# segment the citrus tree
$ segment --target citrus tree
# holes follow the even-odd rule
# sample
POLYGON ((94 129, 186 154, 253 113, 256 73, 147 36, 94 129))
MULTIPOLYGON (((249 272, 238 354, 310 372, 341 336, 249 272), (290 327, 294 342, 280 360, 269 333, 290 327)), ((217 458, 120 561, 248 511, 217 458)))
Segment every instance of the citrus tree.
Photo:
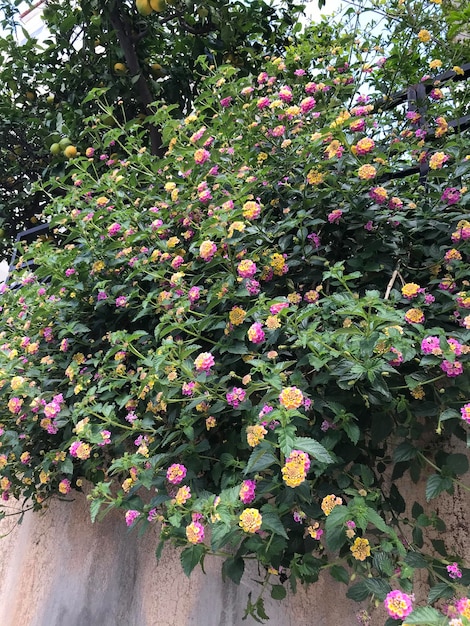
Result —
MULTIPOLYGON (((39 179, 64 175, 65 160, 75 155, 75 144, 91 109, 83 104, 83 98, 91 88, 102 88, 107 97, 92 123, 103 128, 113 124, 115 115, 120 121, 146 116, 153 112, 151 103, 159 99, 178 106, 174 113, 179 116, 188 112, 204 78, 203 66, 196 61, 200 55, 216 63, 229 62, 246 73, 257 69, 264 51, 280 53, 295 33, 296 17, 303 8, 300 3, 289 0, 279 3, 276 9, 263 0, 246 2, 216 1, 197 2, 178 0, 166 3, 162 0, 126 1, 91 0, 38 3, 3 0, 0 4, 0 21, 3 31, 0 41, 0 109, 1 113, 0 132, 0 226, 3 230, 3 245, 8 248, 16 233, 37 223, 45 200, 43 193, 31 191, 31 185, 39 179), (20 16, 31 10, 39 12, 38 23, 44 25, 38 41, 20 16)), ((162 151, 161 136, 158 128, 149 123, 145 142, 154 154, 162 151)))
MULTIPOLYGON (((166 541, 180 547, 182 568, 187 575, 211 553, 222 557, 222 576, 239 583, 248 559, 258 561, 263 591, 281 600, 291 590, 329 574, 354 600, 371 602, 360 616, 365 625, 375 604, 383 603, 390 616, 385 624, 464 625, 470 621, 470 569, 444 534, 445 522, 425 502, 468 488, 461 476, 468 472, 467 438, 470 419, 469 159, 465 47, 446 42, 440 5, 421 1, 411 7, 392 1, 375 9, 376 22, 364 29, 367 10, 348 9, 339 21, 312 27, 282 55, 269 56, 256 75, 198 57, 204 77, 193 110, 181 120, 162 102, 142 124, 110 109, 112 128, 93 123, 103 104, 103 91, 94 88, 82 102, 90 111, 64 175, 37 187, 50 198, 43 213, 50 224, 50 237, 18 249, 17 268, 3 292, 0 361, 0 485, 5 513, 41 508, 50 496, 68 498, 85 487, 93 521, 118 508, 127 527, 159 529, 158 557, 166 541), (165 154, 160 158, 149 150, 147 124, 161 129, 165 154), (405 475, 417 484, 415 501, 405 501, 398 480, 405 475), (415 586, 416 570, 426 570, 430 590, 415 586)), ((265 616, 262 596, 250 598, 246 612, 261 621, 265 616)))

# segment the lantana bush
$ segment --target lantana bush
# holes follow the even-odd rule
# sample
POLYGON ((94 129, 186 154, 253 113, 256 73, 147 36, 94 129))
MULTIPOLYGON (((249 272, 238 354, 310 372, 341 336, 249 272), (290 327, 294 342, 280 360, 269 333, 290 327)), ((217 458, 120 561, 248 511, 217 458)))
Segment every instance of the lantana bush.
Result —
MULTIPOLYGON (((101 89, 86 96, 96 103, 97 117, 85 120, 79 155, 68 163, 65 175, 42 183, 51 200, 44 212, 49 234, 19 248, 15 267, 1 293, 0 374, 0 488, 4 514, 42 507, 52 495, 67 499, 86 485, 93 521, 118 508, 127 527, 159 529, 158 557, 165 541, 181 547, 181 564, 186 575, 210 553, 222 556, 222 577, 240 582, 247 558, 257 560, 262 591, 281 601, 290 589, 330 575, 351 599, 371 601, 359 618, 368 625, 374 605, 385 604, 390 624, 470 625, 469 568, 444 535, 445 521, 433 512, 433 500, 458 485, 464 494, 468 459, 464 452, 470 423, 470 212, 468 132, 451 122, 465 115, 468 99, 462 45, 443 40, 443 18, 439 2, 392 2, 375 7, 381 26, 366 28, 361 10, 349 8, 337 24, 329 20, 309 28, 283 58, 269 56, 259 76, 242 76, 233 66, 205 67, 204 89, 193 111, 182 118, 175 109, 158 104, 147 122, 162 128, 167 155, 158 159, 146 150, 147 126, 140 121, 124 121, 101 89), (416 569, 428 570, 429 597, 413 597, 416 569), (416 483, 416 501, 404 501, 399 480, 404 475, 416 483), (394 93, 416 84, 418 97, 393 103, 394 93), (103 109, 117 124, 109 130, 98 122, 103 109)), ((262 595, 255 589, 246 611, 261 622, 265 617, 262 595)))

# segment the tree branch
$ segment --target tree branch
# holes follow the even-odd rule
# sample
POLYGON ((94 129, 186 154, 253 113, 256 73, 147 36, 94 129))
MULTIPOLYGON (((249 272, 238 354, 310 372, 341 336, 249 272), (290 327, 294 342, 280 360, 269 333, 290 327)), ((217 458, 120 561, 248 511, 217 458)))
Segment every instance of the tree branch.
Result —
MULTIPOLYGON (((131 76, 138 76, 138 80, 134 84, 138 97, 144 108, 147 115, 150 115, 154 113, 150 105, 154 100, 152 92, 141 68, 131 31, 130 23, 126 16, 120 13, 117 3, 115 1, 111 8, 109 16, 111 24, 117 36, 125 58, 127 67, 131 76)), ((163 145, 161 132, 158 127, 153 124, 148 124, 148 127, 150 135, 151 151, 153 155, 163 156, 163 145)))

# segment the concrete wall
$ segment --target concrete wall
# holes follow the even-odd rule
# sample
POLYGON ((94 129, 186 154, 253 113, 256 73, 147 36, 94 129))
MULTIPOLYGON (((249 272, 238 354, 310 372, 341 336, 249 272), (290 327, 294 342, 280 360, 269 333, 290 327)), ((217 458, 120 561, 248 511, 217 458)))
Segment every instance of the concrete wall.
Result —
MULTIPOLYGON (((15 526, 15 518, 7 518, 0 523, 0 536, 12 531, 0 540, 0 626, 252 626, 257 623, 251 618, 243 621, 247 595, 251 589, 255 598, 259 587, 255 567, 245 575, 240 586, 222 582, 220 575, 221 560, 215 557, 206 559, 206 576, 197 567, 189 579, 182 572, 179 561, 179 552, 167 546, 160 561, 155 560, 156 530, 139 537, 139 532, 127 530, 121 513, 113 512, 104 521, 91 525, 87 503, 84 495, 76 494, 74 502, 53 501, 45 512, 26 514, 22 526, 15 526)), ((270 619, 269 626, 358 626, 356 615, 362 606, 345 598, 346 587, 325 574, 319 582, 288 597, 282 603, 266 598, 266 609, 270 619)), ((428 512, 435 511, 447 523, 447 532, 438 537, 444 540, 450 553, 470 555, 469 531, 470 505, 469 491, 457 485, 454 494, 434 500, 426 507, 428 512)), ((401 480, 399 488, 410 508, 416 499, 424 504, 425 479, 416 486, 401 480)), ((416 570, 417 603, 425 601, 427 589, 418 585, 421 579, 425 584, 426 570, 416 570)), ((370 626, 383 626, 385 617, 381 608, 373 612, 370 626)), ((468 452, 460 442, 455 451, 468 452)), ((470 484, 469 476, 462 476, 462 483, 470 484)))
MULTIPOLYGON (((252 619, 243 620, 247 594, 252 589, 254 598, 260 586, 251 580, 256 577, 256 570, 245 576, 240 586, 222 582, 219 572, 221 561, 216 557, 207 559, 205 576, 197 567, 189 579, 182 572, 177 551, 167 547, 159 563, 155 560, 156 535, 149 533, 139 538, 138 532, 126 530, 122 515, 112 514, 102 522, 91 525, 85 497, 79 495, 73 503, 54 501, 44 513, 27 513, 21 526, 15 528, 12 520, 3 520, 0 524, 0 533, 12 532, 0 540, 0 626, 251 626, 257 623, 252 619)), ((328 576, 308 590, 301 589, 296 596, 289 597, 281 603, 267 599, 266 608, 272 626, 351 626, 356 623, 355 614, 359 608, 356 603, 344 599, 345 585, 340 586, 328 576)))

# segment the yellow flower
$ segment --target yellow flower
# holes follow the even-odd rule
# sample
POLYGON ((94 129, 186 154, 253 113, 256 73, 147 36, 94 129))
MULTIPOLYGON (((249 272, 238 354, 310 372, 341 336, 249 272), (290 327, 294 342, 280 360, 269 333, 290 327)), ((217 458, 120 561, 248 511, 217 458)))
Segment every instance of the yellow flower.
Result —
POLYGON ((302 405, 303 401, 303 394, 301 390, 294 386, 292 387, 288 387, 283 389, 279 397, 280 404, 287 409, 297 409, 302 405))
POLYGON ((402 287, 401 292, 402 290, 402 295, 407 298, 412 298, 418 295, 420 288, 419 284, 413 283, 407 283, 402 287))
POLYGON ((453 70, 456 74, 464 76, 465 73, 463 69, 459 66, 453 66, 453 70))
POLYGON ((441 67, 442 67, 442 61, 439 59, 433 59, 433 60, 429 62, 429 67, 432 69, 437 69, 441 67))
POLYGON ((284 274, 285 262, 283 255, 278 253, 271 254, 271 259, 270 264, 274 271, 274 275, 281 276, 284 274))
POLYGON ((428 30, 424 29, 423 29, 419 31, 418 36, 419 40, 424 43, 425 43, 429 42, 431 38, 431 34, 428 30))
POLYGON ((277 315, 268 316, 268 317, 266 321, 266 327, 271 330, 275 329, 280 328, 281 324, 277 315))
POLYGON ((356 560, 363 561, 371 555, 370 545, 368 540, 363 538, 357 537, 354 542, 350 549, 353 555, 356 560))
POLYGON ((418 400, 424 399, 425 395, 425 392, 422 386, 418 386, 413 390, 411 391, 411 395, 416 399, 420 399, 418 400))
POLYGON ((20 376, 14 376, 11 380, 10 384, 12 389, 14 391, 19 389, 24 383, 26 379, 24 377, 20 376))
POLYGON ((308 172, 307 177, 307 182, 312 185, 319 185, 323 182, 324 182, 325 175, 321 172, 318 171, 314 169, 312 169, 308 172))
POLYGON ((377 172, 375 167, 369 164, 364 164, 366 165, 361 166, 358 171, 358 177, 362 180, 369 180, 375 177, 377 172))
POLYGON ((285 465, 281 470, 282 476, 284 481, 288 487, 294 488, 298 486, 303 483, 306 477, 304 462, 295 460, 285 464, 285 465))
POLYGON ((232 308, 232 309, 229 313, 229 318, 230 322, 233 326, 237 326, 242 324, 244 322, 246 315, 246 313, 243 308, 236 306, 232 308))
POLYGON ((250 447, 254 447, 258 445, 264 438, 268 431, 262 425, 258 424, 256 425, 248 426, 246 429, 247 437, 247 441, 250 447))
POLYGON ((324 497, 322 501, 321 506, 322 510, 327 517, 336 506, 342 505, 343 502, 341 498, 334 495, 335 494, 331 494, 324 497))
POLYGON ((244 532, 250 533, 254 533, 258 531, 261 527, 262 521, 262 516, 258 509, 252 508, 248 508, 243 511, 239 517, 239 525, 244 532))

